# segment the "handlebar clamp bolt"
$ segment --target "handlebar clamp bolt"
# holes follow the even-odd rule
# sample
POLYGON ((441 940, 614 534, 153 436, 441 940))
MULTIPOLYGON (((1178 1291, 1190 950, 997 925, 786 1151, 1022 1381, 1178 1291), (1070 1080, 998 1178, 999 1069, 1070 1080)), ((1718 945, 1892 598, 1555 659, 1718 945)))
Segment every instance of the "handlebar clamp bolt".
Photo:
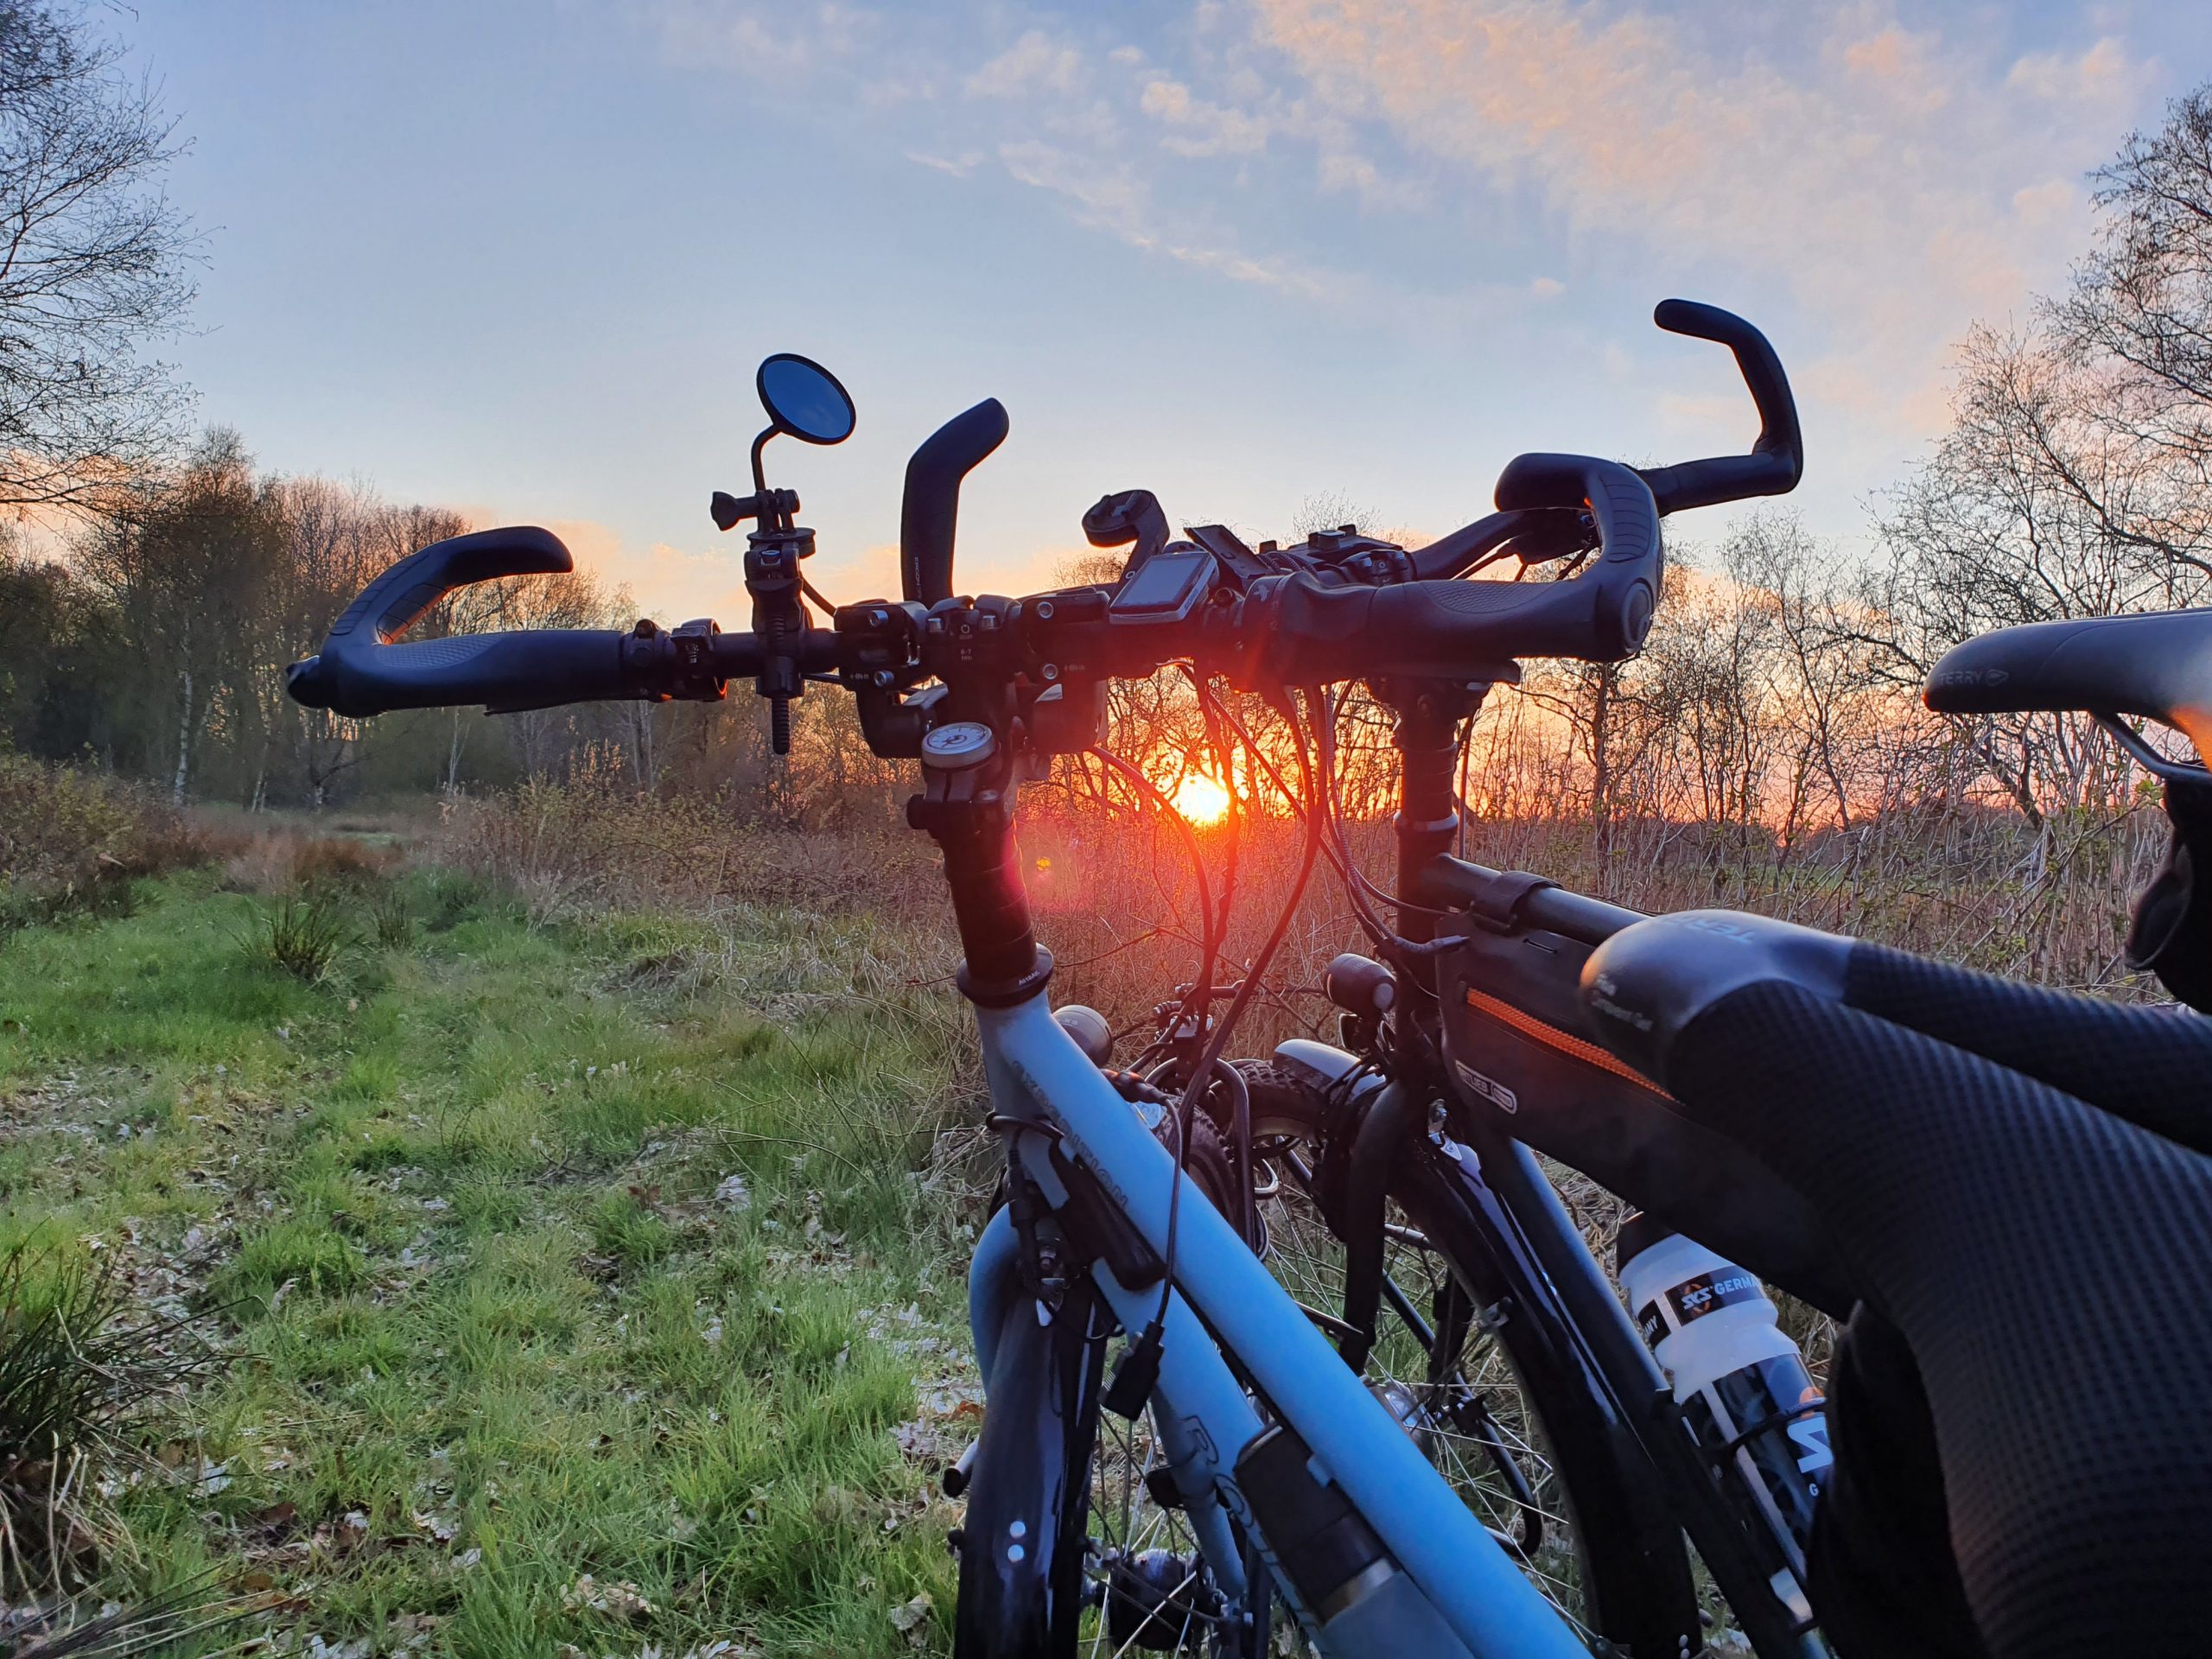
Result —
POLYGON ((1053 682, 1058 679, 1060 671, 1056 664, 1049 662, 1042 664, 1039 671, 1042 678, 1047 682, 1053 682))
POLYGON ((1034 607, 1034 613, 1039 620, 1050 620, 1055 613, 1055 607, 1051 600, 1041 600, 1037 601, 1034 607))

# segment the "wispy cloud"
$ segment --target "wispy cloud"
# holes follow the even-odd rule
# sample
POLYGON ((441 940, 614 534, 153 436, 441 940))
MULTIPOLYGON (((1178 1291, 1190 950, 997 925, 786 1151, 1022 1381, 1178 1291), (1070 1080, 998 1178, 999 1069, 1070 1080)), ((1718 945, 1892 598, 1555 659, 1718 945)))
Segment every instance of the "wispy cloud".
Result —
MULTIPOLYGON (((1224 277, 1325 302, 1366 291, 1363 281, 1269 245, 1264 230, 1225 214, 1190 169, 1262 155, 1272 127, 1292 107, 1247 69, 1209 92, 1155 66, 1146 49, 1114 37, 1109 22, 1095 19, 1088 30, 995 14, 948 29, 938 13, 865 12, 836 4, 778 9, 735 0, 658 0, 652 14, 666 54, 683 63, 724 62, 757 52, 786 70, 787 89, 828 87, 882 112, 908 161, 963 179, 995 161, 1005 180, 1045 194, 1077 222, 1131 246, 1224 277)), ((1333 146, 1326 188, 1357 192, 1363 201, 1405 200, 1405 193, 1351 153, 1342 123, 1327 123, 1333 146)))
POLYGON ((1269 125, 1267 117, 1198 97, 1181 81, 1163 78, 1147 81, 1138 101, 1141 112, 1163 124, 1167 130, 1160 143, 1171 152, 1191 157, 1252 154, 1266 149, 1269 125))
POLYGON ((1073 96, 1079 91, 1085 76, 1083 54, 1076 47, 1039 29, 1027 30, 1013 45, 968 76, 963 89, 970 98, 1020 99, 1041 95, 1073 96))
POLYGON ((1135 22, 1114 10, 1047 15, 996 6, 961 12, 750 7, 732 0, 662 0, 664 38, 781 55, 797 75, 842 74, 865 103, 883 86, 939 89, 890 114, 899 149, 918 165, 963 178, 1001 177, 1055 202, 1073 221, 1156 257, 1308 302, 1425 327, 1455 305, 1491 320, 1627 270, 1715 293, 1786 291, 1824 346, 1799 362, 1805 382, 1864 420, 1933 426, 1949 348, 1972 319, 2017 309, 2085 243, 2088 171, 2142 110, 2153 66, 2117 33, 2005 56, 1986 22, 1908 28, 1887 0, 1808 0, 1733 30, 1720 14, 1661 13, 1649 0, 1209 0, 1135 40, 1135 22), (1463 238, 1471 257, 1455 266, 1392 260, 1365 247, 1344 204, 1378 224, 1463 238), (1496 252, 1534 212, 1542 263, 1514 272, 1496 252))
POLYGON ((2109 153, 2146 84, 2147 66, 2113 37, 2007 61, 1991 56, 1979 29, 1909 30, 1878 4, 1796 7, 1775 54, 1718 48, 1681 20, 1638 8, 1541 0, 1473 6, 1453 0, 1253 0, 1255 28, 1295 67, 1319 105, 1496 192, 1532 192, 1571 232, 1585 259, 1648 262, 1662 269, 1733 267, 1754 279, 1781 282, 1835 329, 1832 351, 1858 362, 1864 391, 1899 374, 1890 404, 1912 402, 1968 318, 2020 304, 2029 287, 2063 269, 2052 251, 2079 247, 2087 211, 2083 172, 2109 153))
POLYGON ((943 156, 919 150, 905 151, 906 160, 959 179, 969 176, 977 166, 990 158, 986 152, 976 150, 968 151, 956 156, 943 156))

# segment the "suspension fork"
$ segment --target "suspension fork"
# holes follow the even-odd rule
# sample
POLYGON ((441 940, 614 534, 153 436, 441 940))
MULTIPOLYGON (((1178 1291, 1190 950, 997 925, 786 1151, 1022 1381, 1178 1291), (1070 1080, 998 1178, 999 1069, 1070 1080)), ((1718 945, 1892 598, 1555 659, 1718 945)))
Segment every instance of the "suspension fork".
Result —
MULTIPOLYGON (((1090 1273, 1106 1268, 1064 1258, 1054 1278, 1057 1307, 1041 1295, 1037 1270, 1040 1233, 1058 1230, 1017 1144, 1008 1164, 1010 1200, 988 1224, 971 1262, 969 1317, 988 1403, 982 1435, 960 1481, 969 1501, 960 1539, 961 1588, 956 1619, 956 1654, 984 1656, 1071 1650, 1082 1612, 1090 1462, 1096 1441, 1106 1329, 1114 1318, 1090 1273)), ((925 792, 907 802, 908 821, 938 841, 964 953, 958 988, 980 1008, 1006 1008, 1029 1001, 1048 984, 1053 961, 1036 943, 1014 836, 1011 772, 992 744, 946 756, 925 755, 925 792)), ((1212 1487, 1211 1459, 1185 1423, 1155 1395, 1154 1419, 1198 1541, 1222 1590, 1239 1604, 1247 1594, 1245 1553, 1212 1487)), ((1198 1332, 1179 1301, 1173 1312, 1184 1339, 1161 1373, 1170 1382, 1198 1332)), ((994 1072, 995 1099, 1011 1081, 994 1072)))

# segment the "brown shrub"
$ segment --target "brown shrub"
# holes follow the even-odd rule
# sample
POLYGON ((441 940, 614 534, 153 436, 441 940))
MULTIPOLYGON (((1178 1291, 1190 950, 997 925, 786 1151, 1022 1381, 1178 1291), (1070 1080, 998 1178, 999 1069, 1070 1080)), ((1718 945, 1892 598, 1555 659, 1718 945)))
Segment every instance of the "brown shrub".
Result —
POLYGON ((23 920, 80 908, 105 908, 127 902, 130 880, 201 861, 207 852, 179 814, 141 787, 69 767, 54 766, 20 756, 0 754, 0 915, 23 920))
POLYGON ((395 848, 373 846, 348 837, 334 836, 306 840, 295 845, 290 861, 291 882, 297 887, 327 886, 367 887, 382 882, 398 865, 401 855, 395 848))

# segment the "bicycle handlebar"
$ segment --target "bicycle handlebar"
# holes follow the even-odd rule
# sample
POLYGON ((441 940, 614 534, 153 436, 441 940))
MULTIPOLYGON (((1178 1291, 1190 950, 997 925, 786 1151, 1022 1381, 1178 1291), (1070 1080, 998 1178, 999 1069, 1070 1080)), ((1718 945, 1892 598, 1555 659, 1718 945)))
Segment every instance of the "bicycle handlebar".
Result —
POLYGON ((288 669, 288 690, 297 702, 353 717, 393 709, 479 701, 526 707, 535 690, 561 688, 564 696, 611 696, 620 658, 607 636, 567 630, 474 635, 394 645, 392 640, 454 589, 518 574, 568 574, 574 560, 559 537, 538 527, 516 525, 465 535, 433 543, 404 558, 376 578, 333 624, 320 653, 288 669))
POLYGON ((1526 454, 1508 465, 1497 486, 1498 505, 1509 513, 1580 505, 1587 512, 1599 543, 1597 556, 1581 575, 1565 581, 1529 584, 1425 579, 1382 588, 1324 588, 1305 576, 1289 578, 1278 592, 1255 677, 1281 683, 1313 683, 1389 674, 1510 681, 1519 677, 1512 659, 1524 654, 1616 662, 1641 645, 1656 607, 1663 559, 1658 512, 1651 491, 1634 469, 1592 457, 1526 454))
MULTIPOLYGON (((539 527, 515 526, 476 532, 434 543, 402 560, 372 582, 333 626, 320 652, 288 668, 287 692, 300 703, 353 718, 405 709, 481 703, 493 712, 509 712, 581 701, 631 700, 683 695, 687 682, 719 681, 757 674, 761 655, 753 633, 664 632, 647 622, 632 630, 540 629, 501 631, 391 644, 395 637, 458 588, 515 575, 568 573, 573 558, 557 537, 539 527)), ((801 639, 798 655, 802 672, 821 672, 836 665, 836 635, 810 629, 801 639)))
MULTIPOLYGON (((835 630, 808 629, 785 639, 776 660, 797 673, 893 695, 930 676, 1147 675, 1165 662, 1191 658, 1262 688, 1393 675, 1510 682, 1521 655, 1618 661, 1642 645, 1658 599, 1664 558, 1659 518, 1673 511, 1793 488, 1802 473, 1802 439, 1789 385, 1770 343, 1745 320, 1710 306, 1669 299, 1654 312, 1661 328, 1730 346, 1763 420, 1752 452, 1642 471, 1588 456, 1533 453, 1516 458, 1498 478, 1496 513, 1398 561, 1390 575, 1351 577, 1308 566, 1264 575, 1203 565, 1175 619, 1124 613, 1111 588, 1074 589, 1023 601, 953 601, 949 589, 959 483, 1007 435, 1004 407, 988 399, 950 421, 917 451, 908 467, 901 527, 902 604, 879 601, 839 611, 835 630), (1527 563, 1587 554, 1596 555, 1568 580, 1527 583, 1448 581, 1493 555, 1512 550, 1527 563)), ((392 644, 400 632, 455 588, 509 575, 568 572, 574 563, 558 538, 539 528, 512 527, 459 537, 419 550, 377 578, 333 626, 320 654, 290 667, 287 689, 299 702, 356 718, 390 709, 476 703, 499 713, 581 701, 721 696, 725 681, 758 676, 764 653, 751 633, 724 634, 704 620, 667 632, 644 620, 632 630, 533 630, 392 644)))
MULTIPOLYGON (((1802 478, 1802 439, 1793 395, 1777 355, 1762 333, 1745 320, 1713 306, 1671 298, 1655 308, 1654 321, 1666 331, 1729 346, 1761 418, 1761 430, 1750 453, 1635 470, 1649 488, 1659 516, 1758 495, 1788 493, 1802 478)), ((1506 499, 1506 477, 1501 477, 1497 502, 1501 510, 1411 552, 1414 576, 1423 580, 1457 577, 1508 548, 1529 564, 1572 554, 1587 547, 1573 515, 1506 499)), ((1547 458, 1530 454, 1508 466, 1507 475, 1547 458)))

